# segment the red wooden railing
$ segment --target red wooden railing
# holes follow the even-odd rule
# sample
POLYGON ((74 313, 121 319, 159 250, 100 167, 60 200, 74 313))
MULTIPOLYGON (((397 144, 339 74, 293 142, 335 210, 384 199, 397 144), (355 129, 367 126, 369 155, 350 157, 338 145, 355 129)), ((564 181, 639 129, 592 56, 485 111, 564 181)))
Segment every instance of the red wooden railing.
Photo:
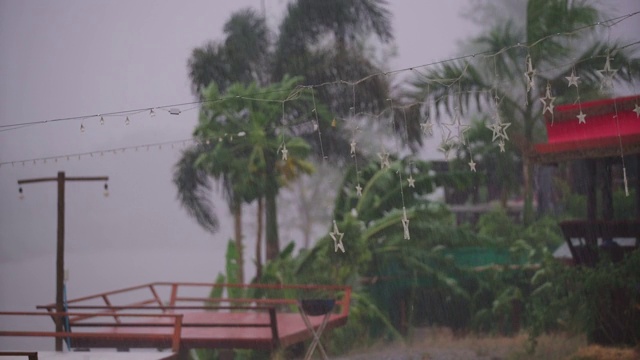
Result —
MULTIPOLYGON (((288 291, 323 293, 323 296, 335 298, 337 307, 341 316, 348 316, 352 288, 345 286, 301 285, 235 284, 221 284, 186 282, 155 282, 68 300, 66 305, 69 312, 57 313, 55 303, 36 307, 48 312, 0 312, 0 323, 2 316, 51 316, 54 322, 69 320, 69 331, 59 332, 27 331, 0 331, 0 336, 37 336, 67 338, 81 338, 86 339, 106 336, 104 332, 71 332, 73 327, 90 328, 110 327, 114 328, 137 327, 173 327, 172 335, 156 334, 135 334, 135 337, 157 343, 170 340, 171 348, 175 351, 180 348, 181 328, 186 327, 270 327, 274 349, 279 346, 279 341, 276 311, 276 307, 288 306, 292 308, 297 304, 298 298, 288 298, 281 295, 288 291), (183 315, 175 312, 182 310, 233 311, 267 311, 269 315, 269 323, 209 323, 187 324, 183 323, 183 315), (180 290, 187 288, 213 288, 230 289, 259 289, 271 292, 270 297, 250 298, 220 298, 180 296, 180 290), (115 295, 125 295, 149 289, 149 298, 117 306, 114 300, 115 295), (130 322, 122 322, 124 317, 133 318, 166 317, 173 318, 173 322, 142 321, 130 322), (160 288, 169 292, 169 300, 165 302, 159 294, 160 288), (95 321, 97 318, 113 318, 113 321, 95 321), (86 305, 97 300, 105 305, 86 305), (184 303, 191 304, 197 301, 203 305, 179 305, 184 303)), ((112 339, 131 339, 131 333, 109 332, 108 337, 112 339)))

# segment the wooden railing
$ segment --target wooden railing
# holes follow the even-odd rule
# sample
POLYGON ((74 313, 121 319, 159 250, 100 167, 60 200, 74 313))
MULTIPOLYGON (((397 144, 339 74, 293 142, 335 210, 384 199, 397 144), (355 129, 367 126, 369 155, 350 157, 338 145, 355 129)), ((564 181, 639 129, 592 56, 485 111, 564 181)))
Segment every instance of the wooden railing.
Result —
MULTIPOLYGON (((272 343, 273 348, 279 347, 279 338, 276 311, 284 306, 294 309, 299 299, 291 297, 291 293, 321 293, 325 296, 335 298, 340 315, 348 317, 351 292, 351 288, 343 286, 239 284, 226 284, 171 282, 156 282, 68 300, 66 305, 68 312, 57 313, 55 303, 36 307, 48 312, 0 312, 0 323, 2 316, 51 316, 54 322, 61 321, 68 321, 67 331, 59 332, 27 331, 0 331, 0 336, 32 336, 77 339, 104 338, 105 332, 72 332, 73 328, 88 328, 173 327, 172 334, 135 334, 136 339, 145 339, 154 344, 169 340, 173 351, 179 351, 182 327, 267 327, 271 329, 272 343), (269 315, 269 321, 262 323, 184 323, 182 312, 191 310, 224 311, 266 311, 269 315), (270 297, 265 296, 257 298, 220 298, 180 296, 180 289, 197 288, 260 289, 270 293, 270 297), (114 301, 114 296, 129 294, 149 289, 148 298, 120 305, 114 301), (154 321, 123 321, 124 318, 155 318, 154 321), (164 302, 160 295, 160 288, 169 294, 169 300, 164 302), (158 318, 166 317, 174 321, 158 322, 158 318), (97 301, 105 305, 86 305, 97 301), (94 321, 100 318, 113 319, 109 321, 94 321), (289 298, 282 296, 288 292, 289 298), (201 305, 181 305, 195 303, 201 305)), ((131 339, 132 333, 108 332, 108 337, 112 339, 131 339)))
MULTIPOLYGON (((180 348, 180 342, 183 314, 150 314, 120 314, 121 317, 144 318, 154 318, 163 317, 173 319, 173 322, 164 323, 138 322, 127 323, 126 326, 135 327, 161 326, 174 328, 172 334, 135 334, 136 339, 143 339, 155 342, 166 342, 170 344, 172 351, 177 352, 180 348)), ((65 331, 61 332, 41 331, 0 331, 0 336, 43 337, 50 337, 72 339, 77 338, 88 339, 92 338, 103 339, 107 337, 110 339, 120 339, 124 340, 132 338, 132 334, 116 333, 111 333, 107 334, 98 332, 71 332, 65 331)), ((78 313, 64 312, 57 313, 53 312, 44 313, 40 312, 0 312, 0 318, 11 316, 51 316, 56 321, 63 321, 63 318, 68 317, 83 315, 78 313)), ((114 323, 92 323, 83 325, 94 328, 108 326, 114 326, 114 323)), ((95 314, 94 317, 104 317, 104 314, 95 314)), ((124 326, 125 324, 121 323, 117 326, 124 326)))
POLYGON ((38 353, 36 352, 24 352, 12 351, 8 352, 4 351, 0 351, 0 357, 25 357, 29 360, 38 360, 38 353))
MULTIPOLYGON (((97 294, 68 300, 67 304, 69 309, 78 308, 74 306, 85 301, 100 300, 104 302, 105 307, 93 307, 93 309, 104 309, 106 314, 110 314, 116 319, 118 315, 111 310, 116 309, 121 310, 142 307, 149 309, 159 309, 165 312, 177 309, 176 304, 184 302, 191 303, 195 302, 208 303, 246 304, 265 305, 296 305, 298 298, 292 298, 219 298, 179 296, 179 289, 189 287, 237 289, 258 289, 284 292, 288 290, 333 293, 341 315, 348 315, 351 292, 351 288, 347 286, 319 285, 284 285, 262 284, 223 284, 188 282, 156 282, 97 294), (151 297, 137 302, 114 306, 111 300, 114 295, 119 295, 145 289, 150 289, 151 297), (156 289, 161 287, 169 287, 170 295, 168 302, 163 302, 156 289), (157 306, 146 306, 151 304, 157 304, 157 306)), ((45 309, 49 311, 54 311, 56 307, 55 303, 36 307, 40 309, 45 309)), ((78 318, 70 318, 71 323, 84 319, 88 316, 96 315, 83 314, 78 318)))

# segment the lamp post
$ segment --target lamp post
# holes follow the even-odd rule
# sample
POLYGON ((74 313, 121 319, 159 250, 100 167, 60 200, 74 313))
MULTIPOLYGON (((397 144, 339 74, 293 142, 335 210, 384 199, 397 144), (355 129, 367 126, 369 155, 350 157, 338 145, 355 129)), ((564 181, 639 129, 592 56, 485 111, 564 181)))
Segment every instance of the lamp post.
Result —
MULTIPOLYGON (((56 257, 56 313, 64 312, 63 299, 64 275, 64 243, 65 223, 64 219, 65 209, 65 183, 71 181, 101 181, 105 182, 109 180, 108 176, 86 177, 66 177, 64 171, 59 171, 57 177, 43 178, 38 178, 18 180, 18 185, 43 182, 57 182, 58 195, 57 212, 57 234, 56 257)), ((63 324, 62 319, 56 317, 55 330, 58 334, 63 331, 63 324)), ((56 337, 55 342, 55 351, 62 351, 62 337, 56 337)), ((22 195, 22 187, 20 191, 22 195)))

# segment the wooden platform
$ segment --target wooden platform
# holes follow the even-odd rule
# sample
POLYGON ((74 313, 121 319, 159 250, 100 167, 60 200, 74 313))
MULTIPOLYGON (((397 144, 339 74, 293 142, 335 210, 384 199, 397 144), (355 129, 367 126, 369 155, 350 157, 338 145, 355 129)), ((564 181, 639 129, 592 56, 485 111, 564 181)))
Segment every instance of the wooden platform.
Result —
POLYGON ((172 360, 176 359, 175 354, 164 352, 153 351, 135 352, 65 352, 43 351, 32 352, 16 351, 4 351, 0 350, 0 360, 172 360))
MULTIPOLYGON (((277 313, 277 329, 278 337, 274 339, 270 327, 262 326, 257 327, 256 324, 270 325, 269 315, 264 313, 239 312, 233 313, 210 312, 184 313, 180 338, 180 349, 205 348, 244 348, 270 350, 280 347, 286 347, 309 339, 311 335, 303 322, 300 313, 277 313), (234 327, 226 326, 234 323, 234 327)), ((146 326, 136 327, 115 326, 102 329, 100 337, 77 337, 70 340, 73 348, 171 348, 170 339, 173 332, 172 324, 168 321, 160 318, 152 321, 158 324, 167 324, 167 327, 146 326), (112 334, 128 335, 126 338, 119 337, 112 337, 112 334), (156 337, 148 337, 148 335, 159 335, 156 337)), ((344 325, 347 321, 347 317, 339 314, 332 314, 326 328, 333 328, 344 325)), ((320 325, 322 317, 309 317, 315 329, 320 325)))
MULTIPOLYGON (((336 305, 329 317, 326 330, 345 325, 348 319, 351 288, 342 286, 215 284, 201 283, 152 283, 69 300, 67 304, 68 312, 55 312, 56 304, 38 306, 39 312, 0 312, 0 322, 3 316, 50 316, 54 321, 63 321, 67 330, 63 332, 31 331, 0 331, 0 336, 49 336, 65 340, 73 349, 102 348, 133 349, 137 348, 170 349, 175 352, 196 348, 239 348, 269 350, 289 346, 310 339, 312 335, 305 325, 299 310, 297 297, 306 298, 312 296, 335 299, 336 305), (181 295, 181 290, 188 288, 200 288, 206 292, 215 287, 232 294, 249 289, 260 295, 253 298, 220 297, 216 298, 181 295), (128 301, 123 304, 117 300, 123 298, 128 301), (163 290, 167 297, 162 298, 163 290)), ((323 316, 309 316, 312 326, 317 329, 323 320, 323 316)))

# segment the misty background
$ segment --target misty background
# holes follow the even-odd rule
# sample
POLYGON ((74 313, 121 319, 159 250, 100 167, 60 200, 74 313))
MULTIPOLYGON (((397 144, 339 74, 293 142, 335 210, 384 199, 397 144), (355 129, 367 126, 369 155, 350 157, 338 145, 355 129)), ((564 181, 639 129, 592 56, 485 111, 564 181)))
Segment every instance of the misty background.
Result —
MULTIPOLYGON (((213 235, 202 230, 179 204, 172 180, 172 168, 180 157, 181 145, 148 148, 62 160, 21 164, 21 160, 121 148, 190 138, 197 121, 198 107, 180 106, 182 113, 176 116, 159 109, 152 118, 146 110, 130 116, 130 124, 125 126, 125 116, 107 116, 102 126, 97 117, 0 130, 0 163, 17 162, 0 166, 0 311, 34 311, 35 306, 55 301, 56 186, 54 182, 23 185, 24 198, 19 200, 17 180, 37 177, 55 177, 58 171, 65 171, 67 176, 109 176, 109 196, 104 198, 102 182, 69 182, 66 188, 66 266, 69 270, 68 293, 69 298, 155 281, 189 281, 212 282, 223 268, 226 242, 232 235, 232 225, 226 202, 214 191, 212 195, 222 227, 213 235)), ((145 109, 194 101, 187 73, 187 60, 194 48, 222 38, 222 27, 233 11, 249 6, 264 12, 271 29, 275 31, 286 5, 286 0, 187 1, 90 1, 0 0, 0 126, 134 109, 145 109)), ((497 7, 484 13, 471 11, 483 0, 454 0, 446 1, 401 0, 388 3, 394 19, 395 48, 387 48, 381 57, 392 55, 386 64, 387 70, 404 69, 454 57, 464 52, 459 45, 497 16, 522 11, 521 6, 497 7)), ((602 1, 608 15, 615 16, 640 10, 637 0, 602 1)), ((254 245, 253 212, 247 209, 246 222, 247 279, 255 274, 251 259, 254 245)), ((283 219, 287 204, 280 202, 281 244, 300 240, 300 234, 283 219)), ((611 29, 611 38, 640 33, 640 24, 631 20, 611 29)), ((0 349, 33 348, 33 339, 0 338, 0 349)), ((426 140, 424 158, 445 159, 438 151, 439 135, 426 140)), ((53 340, 43 339, 37 345, 50 350, 53 340)), ((0 329, 9 329, 13 324, 3 323, 0 329)), ((54 327, 48 319, 43 326, 54 327)))

